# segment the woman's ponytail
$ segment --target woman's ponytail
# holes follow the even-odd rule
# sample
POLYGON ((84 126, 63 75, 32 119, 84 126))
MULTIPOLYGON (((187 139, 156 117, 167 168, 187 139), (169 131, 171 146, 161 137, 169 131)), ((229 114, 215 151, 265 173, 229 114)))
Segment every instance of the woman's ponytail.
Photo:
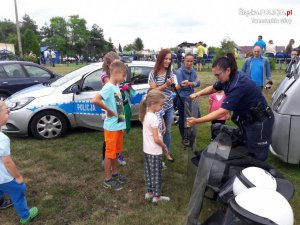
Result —
POLYGON ((238 70, 237 64, 234 55, 231 53, 227 53, 226 56, 220 57, 218 58, 214 61, 212 66, 213 68, 217 66, 224 70, 226 70, 228 68, 232 69, 231 70, 230 76, 234 75, 238 70))
POLYGON ((235 74, 237 72, 238 68, 234 55, 235 54, 229 53, 226 54, 226 55, 229 62, 229 63, 231 70, 231 74, 235 74))

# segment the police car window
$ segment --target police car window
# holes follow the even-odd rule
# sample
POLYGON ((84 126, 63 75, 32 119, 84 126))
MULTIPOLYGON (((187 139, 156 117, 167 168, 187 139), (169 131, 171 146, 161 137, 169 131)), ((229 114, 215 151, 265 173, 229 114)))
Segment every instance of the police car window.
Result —
POLYGON ((50 78, 51 75, 45 70, 35 66, 33 66, 26 65, 24 66, 28 73, 30 77, 46 77, 50 78))
POLYGON ((3 67, 6 72, 8 77, 11 78, 25 78, 26 76, 20 64, 9 64, 7 65, 3 65, 3 67))
POLYGON ((148 83, 148 78, 149 74, 153 68, 149 67, 135 66, 131 67, 130 68, 131 78, 131 82, 134 84, 144 84, 148 83))
POLYGON ((93 91, 97 91, 101 90, 102 86, 100 77, 101 71, 102 70, 97 70, 92 73, 85 78, 82 87, 82 91, 84 92, 93 91))

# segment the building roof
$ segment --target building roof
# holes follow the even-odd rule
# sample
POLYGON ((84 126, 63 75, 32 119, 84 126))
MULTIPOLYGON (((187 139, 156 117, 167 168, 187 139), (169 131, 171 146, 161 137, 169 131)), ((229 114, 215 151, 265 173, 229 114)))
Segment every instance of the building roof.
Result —
POLYGON ((187 47, 188 45, 193 46, 194 46, 198 43, 191 43, 184 41, 186 42, 183 42, 177 46, 182 48, 183 47, 187 47))

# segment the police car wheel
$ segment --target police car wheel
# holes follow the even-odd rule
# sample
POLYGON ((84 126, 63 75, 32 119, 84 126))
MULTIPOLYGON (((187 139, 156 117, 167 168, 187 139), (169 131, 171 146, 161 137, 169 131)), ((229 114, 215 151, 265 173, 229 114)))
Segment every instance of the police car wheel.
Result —
POLYGON ((51 139, 61 137, 67 132, 67 128, 68 126, 66 118, 60 113, 55 111, 43 111, 43 112, 36 114, 32 120, 30 128, 33 135, 35 137, 39 139, 51 139))

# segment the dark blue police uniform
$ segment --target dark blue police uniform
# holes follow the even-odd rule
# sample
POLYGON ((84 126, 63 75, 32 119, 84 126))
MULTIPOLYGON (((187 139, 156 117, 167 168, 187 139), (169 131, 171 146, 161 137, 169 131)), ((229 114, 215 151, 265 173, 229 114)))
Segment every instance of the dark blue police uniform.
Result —
POLYGON ((231 75, 230 80, 225 83, 217 82, 212 86, 216 91, 224 90, 226 97, 221 107, 222 108, 233 112, 233 120, 238 121, 238 126, 242 129, 246 145, 251 155, 260 160, 264 161, 267 159, 269 147, 271 143, 272 131, 274 121, 274 117, 272 111, 268 107, 266 100, 254 82, 249 79, 247 75, 242 72, 238 71, 233 75, 231 75), (260 110, 258 118, 253 112, 259 106, 260 110))

